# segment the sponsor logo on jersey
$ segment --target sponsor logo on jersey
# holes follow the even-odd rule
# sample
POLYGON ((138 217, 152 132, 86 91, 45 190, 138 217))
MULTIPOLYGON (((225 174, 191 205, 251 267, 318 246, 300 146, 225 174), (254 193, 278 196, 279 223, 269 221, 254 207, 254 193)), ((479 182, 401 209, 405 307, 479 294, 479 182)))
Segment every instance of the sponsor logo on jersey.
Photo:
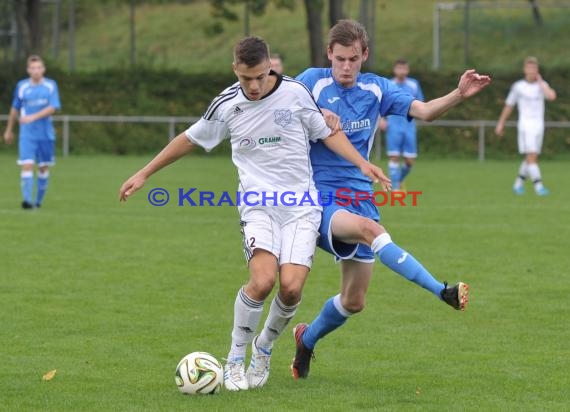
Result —
POLYGON ((340 97, 336 96, 333 97, 328 99, 327 100, 329 104, 332 104, 336 102, 336 101, 340 100, 340 97))
POLYGON ((276 124, 282 127, 285 127, 291 123, 292 119, 292 114, 291 110, 285 109, 278 109, 274 111, 274 120, 276 124))
POLYGON ((27 101, 27 106, 30 107, 43 106, 48 104, 48 100, 44 98, 39 98, 41 99, 36 99, 27 101))
POLYGON ((354 120, 348 119, 343 121, 342 124, 342 130, 346 132, 355 132, 368 129, 371 129, 371 122, 369 118, 365 118, 365 119, 358 120, 354 120))
POLYGON ((243 114, 244 112, 239 106, 235 106, 234 110, 234 114, 239 115, 243 114))
POLYGON ((270 146, 275 146, 280 144, 282 140, 280 136, 271 136, 267 137, 262 137, 258 139, 258 143, 261 145, 270 146))
POLYGON ((253 149, 256 145, 256 143, 254 139, 247 137, 245 138, 243 138, 239 143, 239 149, 248 150, 249 150, 253 149))

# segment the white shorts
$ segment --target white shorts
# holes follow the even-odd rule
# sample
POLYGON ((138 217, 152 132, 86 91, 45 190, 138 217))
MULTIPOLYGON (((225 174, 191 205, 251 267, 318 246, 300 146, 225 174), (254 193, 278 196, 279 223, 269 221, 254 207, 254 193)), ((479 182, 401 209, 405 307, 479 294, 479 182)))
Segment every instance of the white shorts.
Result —
POLYGON ((524 123, 518 125, 518 145, 519 153, 522 154, 535 153, 540 154, 541 151, 544 133, 544 125, 536 123, 524 123))
POLYGON ((311 209, 296 219, 292 220, 288 219, 282 224, 274 214, 261 209, 249 209, 242 215, 240 224, 243 237, 244 251, 245 257, 248 263, 252 257, 254 250, 258 248, 268 251, 277 257, 279 266, 288 263, 303 265, 311 269, 318 237, 318 230, 321 218, 321 212, 317 209, 311 209))

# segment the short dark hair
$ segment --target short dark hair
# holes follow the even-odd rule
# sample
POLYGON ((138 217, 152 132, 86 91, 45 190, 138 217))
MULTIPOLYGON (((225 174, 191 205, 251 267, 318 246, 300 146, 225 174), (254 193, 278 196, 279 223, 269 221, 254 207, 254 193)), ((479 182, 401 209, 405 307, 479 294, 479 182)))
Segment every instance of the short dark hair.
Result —
POLYGON ((27 59, 27 63, 28 65, 32 63, 39 62, 43 64, 43 59, 38 55, 33 54, 35 55, 30 55, 27 59))
POLYGON ((353 20, 340 20, 329 30, 328 41, 328 48, 332 49, 336 43, 340 44, 341 46, 348 47, 358 41, 361 43, 362 53, 368 49, 368 43, 369 39, 365 27, 357 21, 353 20))
POLYGON ((238 42, 234 49, 234 64, 244 64, 248 67, 253 67, 265 61, 269 61, 269 46, 264 40, 259 37, 254 36, 250 36, 244 38, 238 42))
POLYGON ((403 58, 400 58, 396 60, 395 59, 394 66, 401 65, 408 65, 408 61, 407 60, 403 58))

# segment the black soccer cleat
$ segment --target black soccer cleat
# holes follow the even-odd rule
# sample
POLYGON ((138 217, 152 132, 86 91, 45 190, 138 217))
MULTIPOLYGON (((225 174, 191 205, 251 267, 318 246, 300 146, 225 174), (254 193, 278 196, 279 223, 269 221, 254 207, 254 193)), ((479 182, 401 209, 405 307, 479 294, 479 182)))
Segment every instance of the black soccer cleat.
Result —
POLYGON ((454 309, 464 311, 468 303, 469 299, 469 285, 462 282, 458 282, 454 287, 448 287, 448 283, 444 281, 444 288, 440 293, 442 300, 454 308, 454 309))
POLYGON ((311 359, 314 359, 314 355, 313 350, 306 348, 302 341, 302 336, 308 325, 304 323, 301 323, 294 326, 293 333, 296 345, 296 353, 291 366, 291 372, 294 379, 307 378, 309 374, 311 359))
POLYGON ((21 205, 22 209, 32 209, 34 208, 33 204, 30 203, 26 201, 23 201, 21 205))

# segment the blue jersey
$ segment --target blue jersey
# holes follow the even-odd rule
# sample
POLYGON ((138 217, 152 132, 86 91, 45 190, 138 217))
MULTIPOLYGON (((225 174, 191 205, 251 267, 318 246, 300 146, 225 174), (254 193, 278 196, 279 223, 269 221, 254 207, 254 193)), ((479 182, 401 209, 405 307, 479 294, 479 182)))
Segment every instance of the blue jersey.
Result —
MULTIPOLYGON (((378 117, 393 114, 407 117, 409 109, 414 97, 397 87, 387 79, 370 73, 358 74, 356 85, 351 88, 345 88, 334 80, 331 69, 311 68, 298 75, 297 79, 304 83, 312 93, 319 107, 330 110, 340 116, 343 130, 351 142, 363 157, 368 159, 374 138, 378 117)), ((314 173, 314 179, 318 190, 322 192, 334 191, 339 188, 349 188, 355 191, 372 191, 371 181, 355 166, 330 150, 320 141, 311 144, 310 155, 314 173)))
MULTIPOLYGON (((56 82, 45 77, 39 84, 35 84, 29 79, 20 80, 16 87, 13 98, 12 107, 20 112, 21 117, 34 114, 50 106, 56 109, 61 109, 58 88, 56 82)), ((20 139, 47 140, 55 140, 55 135, 51 115, 43 118, 27 124, 20 124, 20 139)))
MULTIPOLYGON (((415 100, 424 101, 424 96, 421 88, 419 83, 416 79, 408 77, 402 82, 398 82, 396 78, 392 78, 391 82, 401 89, 403 91, 411 95, 415 100)), ((388 127, 394 127, 400 129, 410 128, 415 130, 415 121, 399 116, 388 116, 388 127)))

